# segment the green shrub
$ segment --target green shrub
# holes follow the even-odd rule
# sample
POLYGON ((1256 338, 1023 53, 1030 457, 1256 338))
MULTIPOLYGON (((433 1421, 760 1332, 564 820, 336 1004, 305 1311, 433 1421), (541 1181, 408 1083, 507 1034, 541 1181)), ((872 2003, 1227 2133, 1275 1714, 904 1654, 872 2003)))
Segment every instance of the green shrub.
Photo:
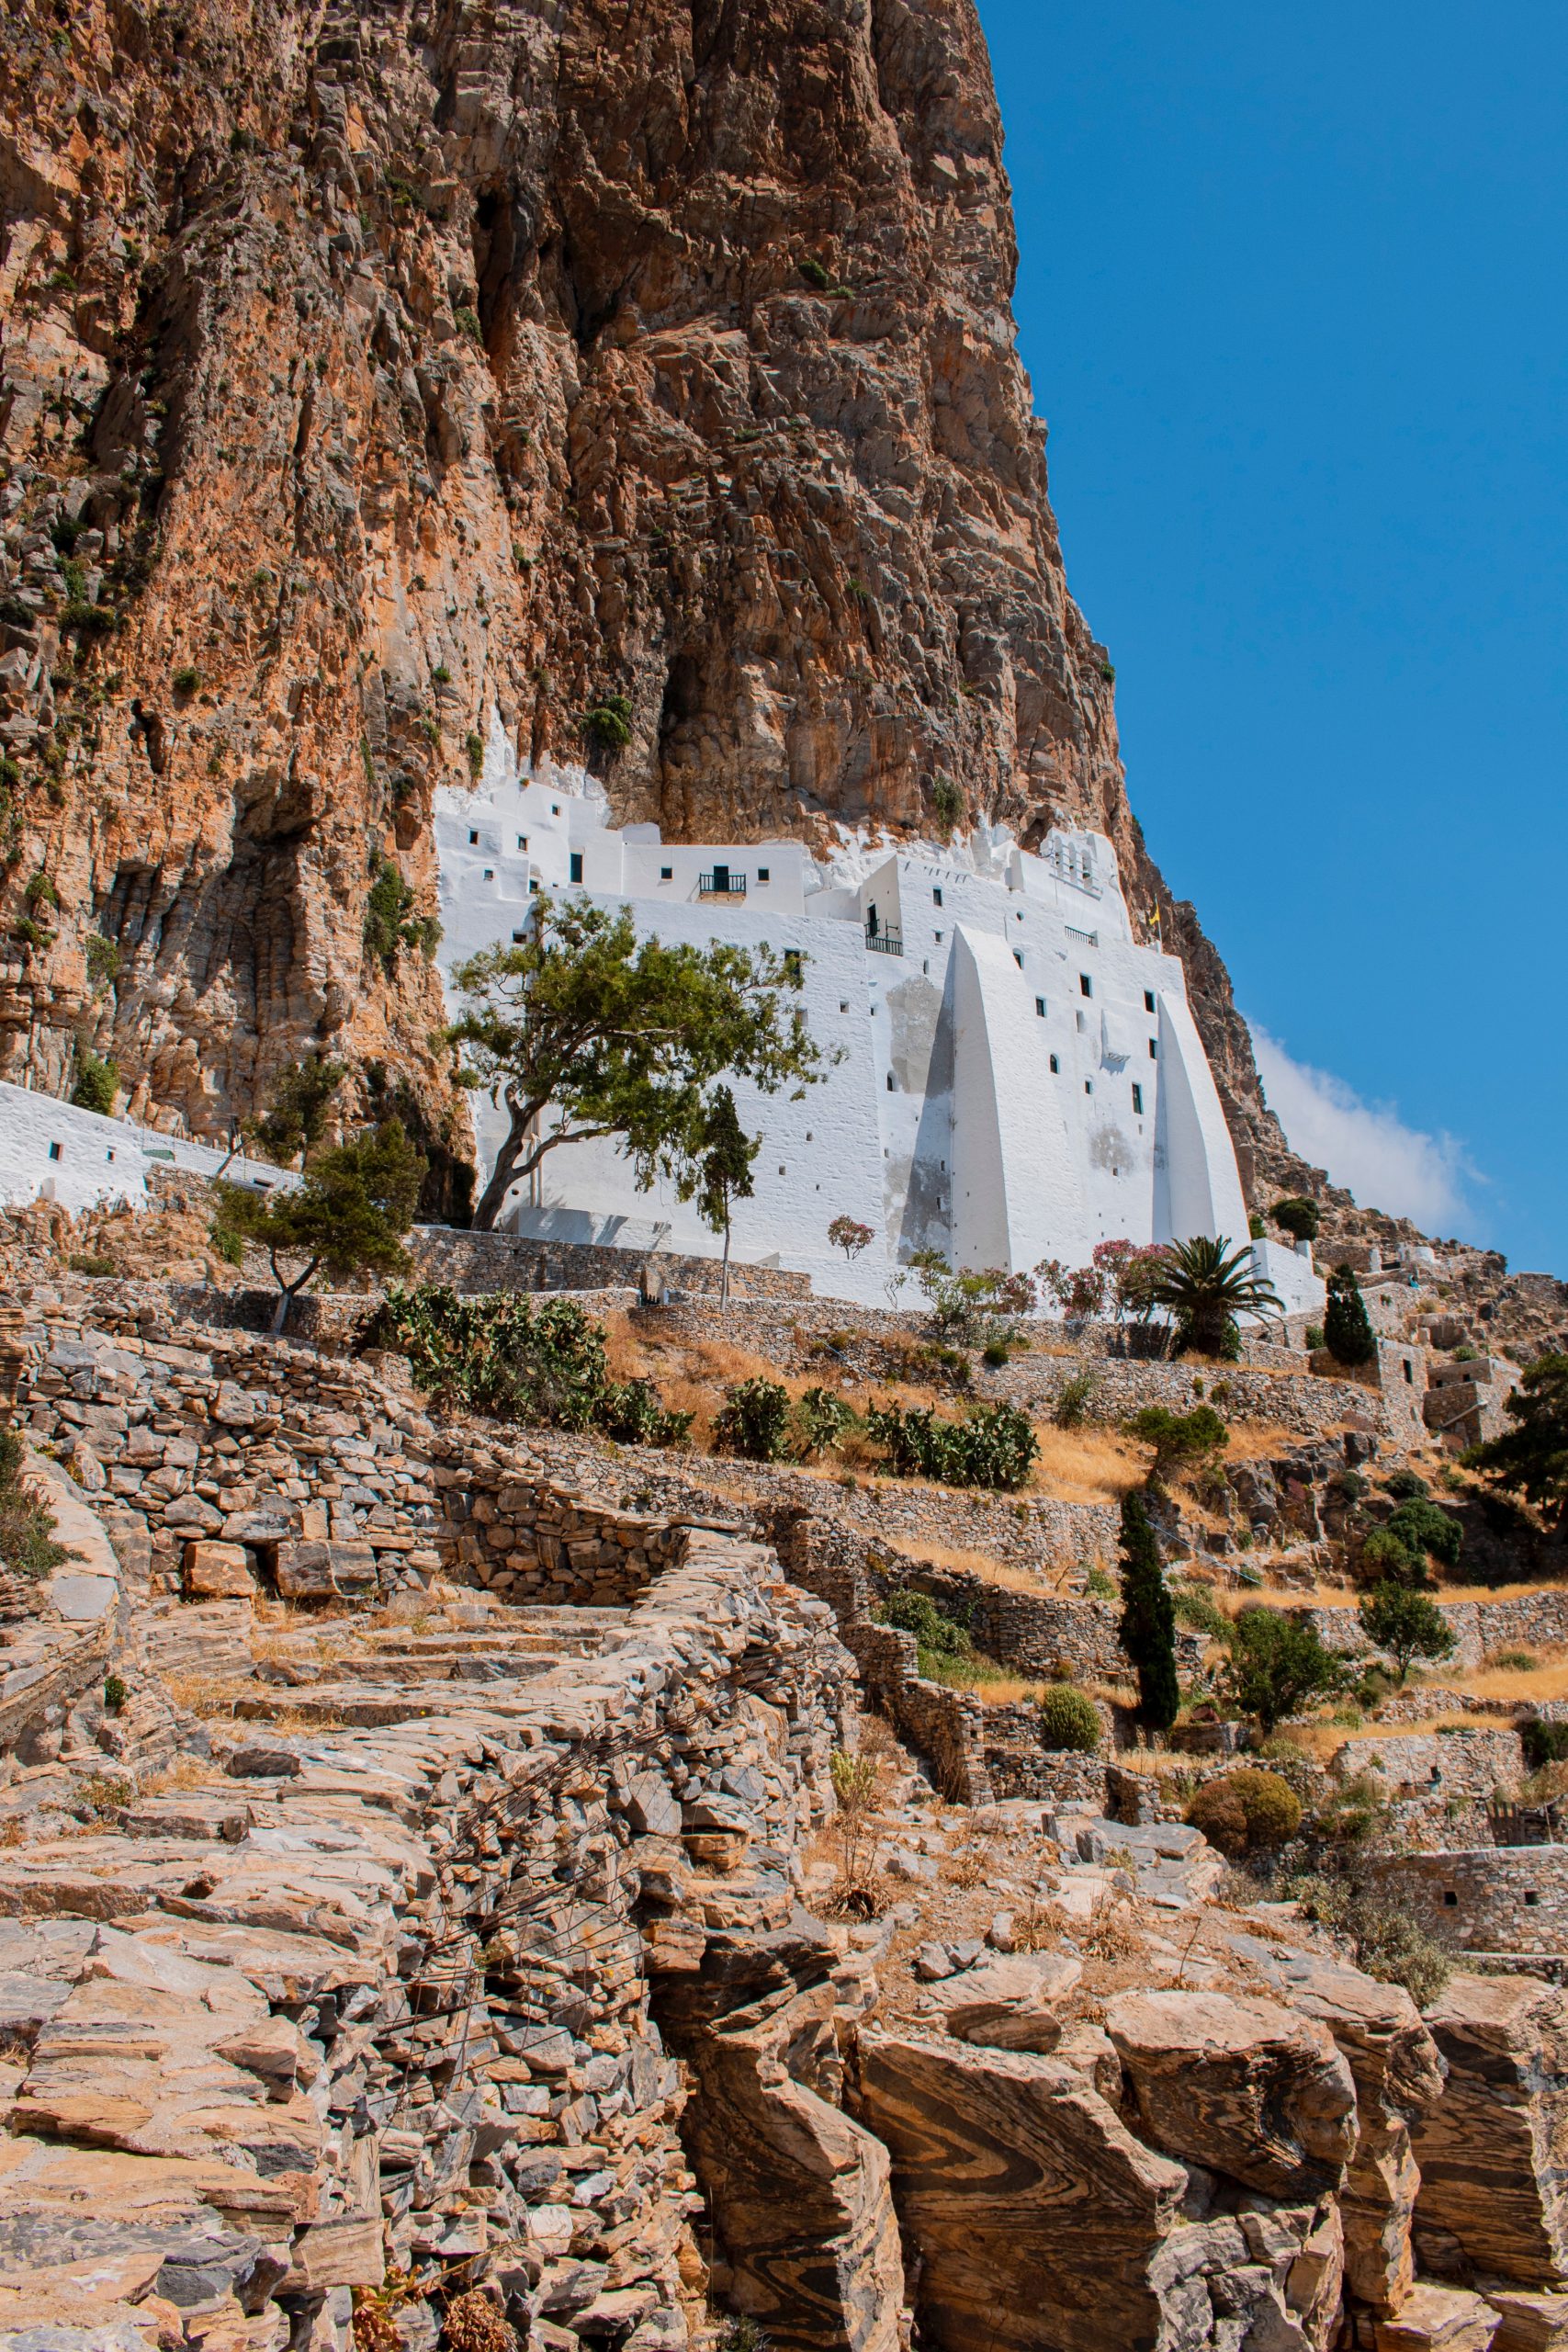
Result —
POLYGON ((989 1369, 1004 1369, 1010 1360, 1009 1346, 1001 1340, 993 1340, 987 1343, 982 1352, 982 1362, 989 1369))
POLYGON ((469 305, 459 305, 455 308, 454 314, 455 322, 461 333, 475 342, 482 344, 483 338, 481 323, 476 311, 469 305))
POLYGON ((106 1679, 103 1688, 103 1703, 107 1713, 118 1715, 122 1710, 130 1694, 127 1684, 118 1674, 111 1673, 106 1679))
POLYGON ((363 1342, 402 1351, 417 1384, 442 1403, 502 1419, 580 1430, 599 1424, 628 1442, 676 1443, 685 1436, 691 1416, 663 1412, 643 1383, 614 1384, 606 1377, 604 1331, 570 1299, 551 1298, 537 1306, 518 1293, 462 1297, 446 1286, 422 1285, 411 1291, 394 1285, 363 1342))
POLYGON ((476 730, 472 730, 467 735, 465 747, 468 764, 471 775, 477 780, 482 773, 484 755, 484 743, 481 735, 476 730))
POLYGON ((175 692, 187 695, 197 692, 201 684, 201 674, 196 667, 187 665, 175 670, 172 676, 172 684, 175 692))
POLYGON ((443 662, 435 667, 431 673, 433 683, 443 685, 450 683, 452 674, 448 666, 443 662))
POLYGON ((209 1239, 216 1254, 235 1268, 243 1268, 244 1243, 241 1236, 216 1218, 209 1228, 209 1239))
POLYGON ((1410 1467, 1398 1469, 1382 1482, 1383 1490, 1398 1502, 1427 1497, 1429 1491, 1427 1482, 1410 1467))
POLYGON ((1207 1589, 1201 1585, 1181 1582, 1170 1584, 1168 1588, 1176 1621, 1190 1629, 1202 1633, 1213 1640, 1224 1640, 1230 1632, 1230 1620, 1217 1605, 1207 1589))
POLYGON ((1089 1405, 1099 1387, 1099 1375, 1092 1371, 1081 1370, 1068 1376, 1058 1394, 1053 1411, 1053 1419, 1057 1426, 1065 1430, 1077 1427, 1086 1419, 1089 1405))
POLYGON ((89 978, 96 987, 112 985, 119 978, 121 968, 121 952, 118 944, 97 933, 89 933, 84 943, 85 957, 89 978))
POLYGON ((418 918, 412 915, 416 895, 395 863, 378 852, 373 861, 371 883, 362 927, 365 950, 390 975, 401 946, 416 947, 431 959, 441 936, 441 926, 435 918, 418 918))
POLYGON ((118 1088, 118 1065, 111 1058, 99 1057, 79 1039, 76 1048, 73 1083, 70 1099, 73 1104, 104 1115, 111 1115, 118 1088))
POLYGON ((1442 1946, 1417 1925, 1408 1907, 1376 1884, 1349 1874, 1306 1878, 1296 1882, 1290 1889, 1306 1918, 1322 1923, 1350 1939, 1356 1965, 1378 1980, 1404 1984, 1419 2008, 1428 2006, 1441 1993, 1452 1971, 1451 1958, 1442 1946))
POLYGON ((633 707, 629 698, 619 693, 603 697, 584 713, 580 722, 580 729, 604 748, 613 751, 623 749, 630 742, 632 734, 633 707))
POLYGON ((792 1408, 796 1452, 802 1459, 824 1453, 836 1444, 854 1422, 852 1409, 838 1393, 817 1385, 806 1389, 792 1408))
POLYGON ((1229 1430, 1224 1419, 1207 1404, 1199 1404, 1184 1415, 1162 1406, 1149 1406, 1132 1415, 1123 1425, 1128 1433, 1156 1448, 1146 1478, 1150 1487, 1159 1487, 1174 1473, 1212 1461, 1229 1442, 1229 1430))
POLYGON ((1458 1565, 1463 1547, 1463 1529, 1457 1517, 1424 1497, 1412 1497, 1399 1503, 1386 1524, 1388 1532, 1418 1555, 1429 1554, 1451 1570, 1458 1565))
POLYGON ((1229 1637, 1230 1656, 1222 1673, 1226 1694, 1245 1713, 1255 1718, 1265 1734, 1312 1699, 1337 1690, 1344 1679, 1341 1663, 1325 1648, 1315 1630, 1303 1616, 1283 1613, 1256 1603, 1245 1607, 1232 1625, 1229 1637))
POLYGON ((1375 1582, 1399 1584, 1412 1589, 1427 1582, 1427 1567, 1425 1555, 1407 1545, 1388 1526, 1372 1528, 1364 1541, 1360 1559, 1361 1573, 1375 1582))
POLYGON ((1316 1352, 1324 1349, 1325 1342, 1325 1337, 1323 1326, 1319 1324, 1309 1324, 1306 1328, 1304 1335, 1305 1347, 1309 1352, 1316 1352))
POLYGON ((26 1446, 18 1430, 0 1423, 0 1566, 30 1582, 39 1581, 73 1555, 66 1547, 54 1541, 54 1514, 21 1483, 26 1446))
POLYGON ((945 838, 960 824, 965 812, 964 797, 959 786, 948 776, 938 775, 931 789, 932 810, 940 831, 945 838))
POLYGON ((1187 1821, 1232 1859, 1277 1849, 1294 1837, 1300 1826, 1303 1808, 1299 1798, 1280 1774, 1246 1766, 1203 1785, 1188 1807, 1187 1821))
POLYGON ((1400 1683, 1404 1681, 1415 1658, 1436 1660, 1450 1656, 1455 1646, 1454 1634, 1438 1607, 1422 1593, 1395 1583, 1382 1583, 1359 1602, 1359 1621, 1371 1643, 1394 1658, 1400 1683))
POLYGON ((1321 1226, 1321 1209, 1316 1202, 1302 1196, 1288 1196, 1275 1202, 1268 1212, 1271 1220, 1295 1240, 1316 1240, 1321 1226))
POLYGON ((596 1425, 618 1442, 666 1447, 681 1443, 688 1433, 694 1415, 664 1409, 652 1383, 642 1377, 623 1384, 608 1383, 595 1410, 596 1425))
POLYGON ((1486 1667, 1495 1670, 1511 1671, 1531 1671, 1540 1663, 1535 1654, 1523 1649, 1502 1649, 1488 1655, 1485 1660, 1486 1667))
POLYGON ((1545 1721, 1538 1717, 1526 1720, 1519 1727, 1526 1764, 1531 1771, 1538 1771, 1547 1765, 1568 1759, 1568 1723, 1545 1721))
POLYGON ((1371 1361, 1376 1354, 1376 1342, 1356 1273, 1346 1265, 1329 1274, 1325 1329, 1326 1348, 1338 1363, 1353 1367, 1371 1361))
POLYGON ((1117 1639, 1135 1671, 1139 1693, 1137 1713, 1141 1723, 1163 1731, 1175 1722, 1180 1706, 1176 1658, 1174 1602, 1165 1583, 1158 1542, 1149 1517, 1145 1495, 1134 1489, 1122 1498, 1120 1534, 1122 1608, 1117 1639))
POLYGON ((1038 1441, 1027 1416, 1010 1405, 978 1407, 962 1422, 940 1420, 931 1408, 874 1408, 867 1416, 867 1430, 873 1442, 886 1448, 889 1468, 897 1476, 924 1476, 953 1486, 979 1486, 1011 1491, 1024 1486, 1038 1452, 1038 1441))
POLYGON ((53 881, 44 870, 39 868, 29 878, 23 892, 24 901, 30 911, 35 912, 42 905, 58 910, 61 903, 58 890, 53 881))
POLYGON ((716 1440, 722 1446, 747 1458, 766 1462, 780 1460, 787 1449, 791 1403, 784 1385, 757 1376, 731 1387, 715 1425, 716 1440))
POLYGON ((1051 1686, 1043 1692, 1038 1705, 1042 1739, 1046 1748, 1092 1754, 1100 1749, 1103 1728, 1097 1708, 1085 1693, 1065 1683, 1051 1686))
POLYGON ((70 1254, 67 1261, 71 1270, 94 1278, 114 1277, 118 1272, 118 1264, 111 1256, 88 1252, 77 1252, 70 1254))

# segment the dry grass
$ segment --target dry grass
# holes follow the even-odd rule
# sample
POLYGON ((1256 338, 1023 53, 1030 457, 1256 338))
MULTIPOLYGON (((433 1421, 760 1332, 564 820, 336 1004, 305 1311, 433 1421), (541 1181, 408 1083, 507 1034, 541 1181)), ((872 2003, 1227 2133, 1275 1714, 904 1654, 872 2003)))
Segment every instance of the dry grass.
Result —
POLYGON ((1005 1589, 1034 1594, 1059 1591, 1075 1571, 1073 1566, 1043 1566, 1036 1571, 1001 1561, 974 1548, 944 1544, 922 1537, 900 1535, 896 1548, 899 1555, 932 1566, 947 1567, 971 1574, 1005 1589))
POLYGON ((1440 1665, 1434 1670, 1445 1687, 1461 1690, 1472 1697, 1538 1702, 1568 1697, 1568 1657, 1560 1653, 1529 1668, 1509 1668, 1495 1666, 1445 1672, 1440 1665))
POLYGON ((172 1703, 200 1718, 211 1718, 231 1715, 240 1698, 253 1696, 261 1686, 250 1678, 216 1678, 209 1674, 196 1672, 163 1677, 163 1686, 172 1703))
POLYGON ((1088 1423, 1068 1430, 1048 1421, 1036 1429, 1041 1449, 1031 1484, 1052 1498, 1069 1502, 1119 1505, 1125 1494, 1144 1480, 1152 1450, 1103 1427, 1088 1423))

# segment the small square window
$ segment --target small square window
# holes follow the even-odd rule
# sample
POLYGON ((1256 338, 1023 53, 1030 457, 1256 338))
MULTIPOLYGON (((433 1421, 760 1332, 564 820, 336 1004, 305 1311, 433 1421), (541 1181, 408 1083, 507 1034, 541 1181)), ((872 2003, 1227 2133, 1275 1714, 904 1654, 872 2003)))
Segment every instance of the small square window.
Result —
POLYGON ((672 879, 672 866, 662 866, 660 870, 660 879, 667 881, 672 879))
POLYGON ((1154 992, 1146 989, 1144 993, 1144 1001, 1146 1012, 1153 1012, 1156 1010, 1154 992))
POLYGON ((1410 1360, 1406 1359, 1403 1363, 1402 1366, 1404 1381, 1410 1385, 1414 1385, 1413 1368, 1410 1360))
POLYGON ((1456 1892, 1452 1890, 1445 1890, 1443 1895, 1443 1904, 1449 1907, 1456 1907, 1458 1903, 1458 1896, 1456 1892))
POLYGON ((937 930, 934 933, 934 937, 936 944, 942 944, 944 939, 944 933, 941 930, 937 930))
POLYGON ((1135 1082, 1132 1086, 1132 1100, 1134 1114, 1141 1115, 1143 1112, 1143 1091, 1141 1085, 1135 1082))
POLYGON ((1148 1044, 1149 1058, 1157 1059, 1157 1042, 1154 1039, 1149 1039, 1148 1044))
POLYGON ((886 1091, 896 1091, 894 1075, 890 1070, 886 1075, 886 1091))
POLYGON ((1022 954, 1018 951, 1013 951, 1014 960, 1020 969, 1023 969, 1024 960, 1022 954))
POLYGON ((551 804, 551 816, 558 818, 560 814, 560 808, 558 804, 551 804))
POLYGON ((1047 1009, 1046 1001, 1043 997, 1038 995, 1035 999, 1035 1010, 1037 1017, 1045 1017, 1047 1009))
POLYGON ((1084 1089, 1086 1095, 1092 1095, 1093 1091, 1093 1084, 1091 1080, 1086 1080, 1084 1082, 1084 1089))
POLYGON ((540 887, 537 878, 531 878, 529 882, 529 894, 537 894, 540 887))
POLYGON ((850 1008, 848 1001, 840 1001, 840 1013, 847 1013, 850 1008))
POLYGON ((1524 1894, 1524 1902, 1526 1905, 1537 1905, 1540 1900, 1539 1892, 1535 1890, 1527 1890, 1524 1894))
POLYGON ((114 1162, 116 1155, 114 1148, 108 1148, 106 1153, 106 1160, 110 1163, 114 1162))
POLYGON ((940 907, 943 904, 942 889, 939 887, 933 887, 932 893, 932 901, 935 906, 940 907))
POLYGON ((62 1145, 57 1141, 51 1141, 48 1147, 48 1157, 52 1161, 59 1161, 62 1158, 62 1145))
POLYGON ((528 845, 528 837, 524 833, 517 835, 517 847, 520 852, 526 852, 528 845))
POLYGON ((483 870, 483 879, 488 880, 494 878, 494 868, 487 868, 483 870))
POLYGON ((786 1165, 781 1164, 778 1170, 779 1176, 784 1177, 786 1173, 786 1165))
POLYGON ((525 944, 527 936, 525 931, 514 930, 512 934, 513 944, 525 944))
POLYGON ((759 884, 768 883, 771 877, 771 869, 766 866, 759 866, 756 875, 756 878, 759 884))
POLYGON ((468 833, 468 845, 478 845, 479 836, 477 830, 471 829, 468 833))
POLYGON ((1080 993, 1086 998, 1091 998, 1093 994, 1093 987, 1091 976, 1080 972, 1079 978, 1080 993))
POLYGON ((583 857, 581 853, 570 853, 569 859, 569 880, 574 884, 581 884, 583 877, 583 857))
POLYGON ((1049 1068, 1052 1074, 1059 1074, 1060 1064, 1058 1056, 1054 1053, 1049 1056, 1049 1068))

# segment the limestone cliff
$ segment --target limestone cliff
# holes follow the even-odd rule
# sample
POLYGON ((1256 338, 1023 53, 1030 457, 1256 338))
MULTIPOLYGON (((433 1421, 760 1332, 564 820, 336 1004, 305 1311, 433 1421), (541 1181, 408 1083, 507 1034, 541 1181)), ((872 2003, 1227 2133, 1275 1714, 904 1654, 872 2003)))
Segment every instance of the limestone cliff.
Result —
POLYGON ((133 1111, 211 1134, 254 1105, 277 1059, 319 1041, 401 1080, 457 1150, 466 1131, 428 1046, 439 1002, 419 930, 434 905, 431 794, 467 771, 497 717, 524 757, 590 762, 622 820, 655 819, 676 839, 818 832, 835 819, 932 834, 964 803, 1036 841, 1058 815, 1109 831, 1141 904, 1163 898, 1242 1143, 1280 1150, 1219 958, 1163 893, 1126 805, 1109 660, 1067 594, 1030 387, 1013 348, 1013 232, 989 62, 970 0, 700 0, 691 8, 327 0, 12 0, 0 38, 1 728, 9 861, 0 917, 0 1071, 60 1088, 78 1035, 116 1057, 133 1111), (625 695, 628 726, 587 718, 625 695))

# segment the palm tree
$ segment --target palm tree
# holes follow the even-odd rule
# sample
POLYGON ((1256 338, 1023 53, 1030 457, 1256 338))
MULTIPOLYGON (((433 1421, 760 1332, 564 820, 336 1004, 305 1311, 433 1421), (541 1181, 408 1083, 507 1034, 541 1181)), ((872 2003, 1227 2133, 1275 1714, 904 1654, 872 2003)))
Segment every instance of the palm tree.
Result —
POLYGON ((1283 1308, 1270 1282, 1251 1275, 1251 1251, 1246 1244, 1233 1250, 1228 1238, 1199 1237, 1169 1246, 1164 1265, 1157 1269, 1149 1286, 1154 1301, 1170 1310, 1178 1325, 1178 1347, 1221 1357, 1234 1357, 1239 1343, 1236 1319, 1240 1315, 1260 1319, 1282 1317, 1283 1308))

